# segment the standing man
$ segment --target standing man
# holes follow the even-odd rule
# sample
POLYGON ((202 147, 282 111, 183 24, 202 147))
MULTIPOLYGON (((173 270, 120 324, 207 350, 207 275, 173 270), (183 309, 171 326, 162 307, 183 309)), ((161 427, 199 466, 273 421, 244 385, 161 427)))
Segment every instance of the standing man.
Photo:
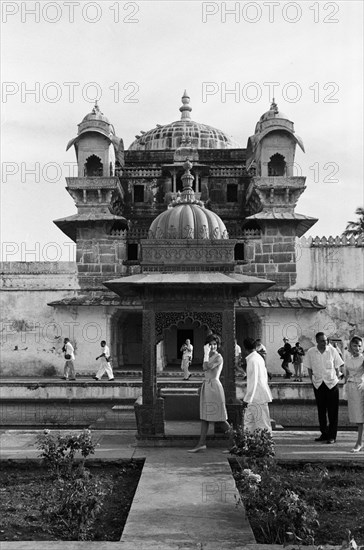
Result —
POLYGON ((314 440, 329 443, 335 443, 336 439, 338 423, 339 393, 338 384, 339 380, 340 368, 344 363, 336 349, 328 345, 328 341, 326 335, 322 332, 318 332, 316 335, 317 346, 312 347, 307 352, 304 361, 306 367, 313 386, 318 413, 319 423, 321 435, 314 440))
POLYGON ((109 348, 106 344, 106 341, 102 340, 101 343, 102 352, 95 360, 102 359, 102 363, 99 369, 96 374, 93 378, 98 381, 100 380, 105 372, 107 373, 109 381, 113 381, 114 377, 111 362, 110 352, 109 348))
POLYGON ((282 365, 281 363, 282 368, 285 372, 285 378, 291 378, 292 374, 294 374, 290 371, 289 366, 290 361, 291 363, 292 348, 287 338, 283 338, 283 342, 284 344, 280 349, 279 347, 278 353, 280 356, 282 360, 282 365))
POLYGON ((246 358, 247 368, 247 390, 243 400, 247 405, 244 418, 244 428, 251 432, 257 429, 266 429, 271 431, 271 424, 268 403, 272 401, 272 395, 268 383, 268 378, 267 371, 264 360, 260 354, 256 350, 256 341, 251 338, 246 338, 243 343, 248 354, 246 358))
POLYGON ((192 361, 193 351, 193 346, 188 338, 182 346, 180 351, 182 351, 182 355, 181 368, 182 369, 184 374, 184 379, 182 380, 187 380, 190 378, 191 374, 189 371, 189 367, 192 361))

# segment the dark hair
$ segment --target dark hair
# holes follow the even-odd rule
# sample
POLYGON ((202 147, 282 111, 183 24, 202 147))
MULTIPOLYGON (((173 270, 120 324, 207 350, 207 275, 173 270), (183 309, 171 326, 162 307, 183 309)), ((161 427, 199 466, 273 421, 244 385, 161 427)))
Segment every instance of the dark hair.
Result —
POLYGON ((362 338, 358 336, 353 336, 350 341, 350 346, 352 343, 356 343, 358 344, 363 342, 362 338))
POLYGON ((250 350, 254 350, 256 347, 256 340, 248 337, 243 340, 243 344, 245 348, 245 349, 250 350))
POLYGON ((101 346, 102 344, 106 345, 106 341, 104 340, 101 341, 101 346))
POLYGON ((300 346, 300 343, 298 342, 297 341, 295 345, 297 346, 300 346))
POLYGON ((219 336, 215 334, 209 334, 206 339, 205 344, 209 344, 214 341, 215 342, 216 342, 218 348, 220 348, 221 344, 221 340, 219 336))
POLYGON ((317 333, 316 333, 315 338, 317 341, 319 337, 324 336, 325 336, 325 333, 323 332, 319 332, 317 333))

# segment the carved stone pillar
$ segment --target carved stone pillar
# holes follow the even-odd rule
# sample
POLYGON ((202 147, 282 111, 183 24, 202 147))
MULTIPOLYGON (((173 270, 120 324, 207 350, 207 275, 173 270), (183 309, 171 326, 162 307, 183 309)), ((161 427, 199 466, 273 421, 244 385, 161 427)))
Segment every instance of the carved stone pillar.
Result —
POLYGON ((142 317, 142 358, 143 380, 142 394, 143 400, 143 405, 151 405, 155 403, 157 393, 156 374, 156 356, 155 333, 155 312, 151 309, 144 309, 142 317))
POLYGON ((235 312, 234 303, 229 303, 223 313, 223 329, 222 336, 224 351, 224 367, 223 371, 224 375, 223 383, 224 387, 228 417, 228 421, 233 424, 234 427, 242 423, 243 411, 241 402, 237 399, 236 394, 235 363, 235 312))
POLYGON ((157 398, 156 359, 155 311, 152 309, 143 309, 143 319, 142 336, 143 340, 142 351, 142 364, 143 374, 142 401, 138 400, 135 405, 135 410, 138 434, 138 438, 147 438, 154 435, 164 435, 164 402, 163 398, 157 398))

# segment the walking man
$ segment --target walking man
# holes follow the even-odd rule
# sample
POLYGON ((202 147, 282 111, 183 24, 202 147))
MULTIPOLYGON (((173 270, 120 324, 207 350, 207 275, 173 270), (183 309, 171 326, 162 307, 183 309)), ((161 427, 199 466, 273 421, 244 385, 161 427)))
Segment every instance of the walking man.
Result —
POLYGON ((70 338, 64 338, 64 344, 62 350, 64 353, 65 362, 64 369, 64 374, 63 378, 68 381, 69 380, 75 380, 76 378, 75 374, 75 370, 73 361, 75 360, 74 349, 69 339, 70 338))
POLYGON ((107 373, 109 381, 114 380, 114 377, 111 362, 110 352, 109 348, 106 344, 106 341, 102 340, 101 343, 102 352, 95 360, 102 359, 102 363, 99 369, 96 374, 93 378, 98 381, 100 380, 105 372, 107 373))
POLYGON ((319 424, 321 435, 314 440, 329 443, 335 443, 337 434, 338 422, 339 395, 338 382, 339 382, 340 368, 344 363, 336 349, 329 345, 326 335, 322 332, 316 333, 316 341, 317 345, 309 349, 306 354, 304 361, 306 367, 313 386, 318 413, 319 424))
POLYGON ((257 429, 266 429, 271 431, 271 424, 268 403, 272 401, 272 395, 268 383, 268 377, 265 362, 260 353, 256 352, 256 341, 251 338, 246 338, 243 342, 245 348, 248 354, 246 358, 247 368, 247 389, 243 400, 247 405, 244 418, 244 428, 251 432, 257 429))

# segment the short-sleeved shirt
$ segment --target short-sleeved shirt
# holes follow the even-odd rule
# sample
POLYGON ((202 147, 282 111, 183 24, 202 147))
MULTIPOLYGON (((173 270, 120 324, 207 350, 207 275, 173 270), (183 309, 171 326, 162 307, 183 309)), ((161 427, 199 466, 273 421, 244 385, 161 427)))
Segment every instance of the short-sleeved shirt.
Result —
POLYGON ((336 373, 336 369, 345 364, 336 349, 331 346, 326 346, 325 352, 321 353, 318 349, 316 345, 308 350, 304 359, 304 366, 308 369, 312 370, 312 381, 315 388, 318 389, 323 382, 330 389, 336 386, 339 380, 336 373))
POLYGON ((75 360, 74 349, 71 343, 69 342, 68 341, 65 345, 65 355, 69 355, 72 357, 68 360, 75 360))
POLYGON ((106 360, 110 358, 110 350, 108 346, 106 344, 103 348, 103 352, 105 355, 106 356, 102 358, 106 360))

